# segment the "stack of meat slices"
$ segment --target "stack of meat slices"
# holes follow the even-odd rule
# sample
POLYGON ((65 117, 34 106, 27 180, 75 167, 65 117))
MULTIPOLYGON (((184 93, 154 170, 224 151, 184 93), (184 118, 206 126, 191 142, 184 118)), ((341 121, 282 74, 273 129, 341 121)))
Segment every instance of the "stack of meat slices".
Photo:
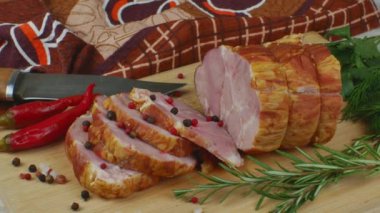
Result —
POLYGON ((124 197, 132 192, 146 188, 156 183, 161 178, 173 177, 193 171, 197 161, 192 156, 193 150, 203 147, 208 151, 223 161, 240 167, 243 162, 231 137, 224 128, 219 127, 215 122, 207 121, 205 117, 191 108, 160 93, 155 93, 142 89, 135 89, 129 94, 118 94, 110 97, 98 96, 95 100, 91 115, 83 116, 74 123, 69 130, 66 137, 66 150, 73 165, 76 177, 82 185, 97 194, 105 198, 124 197), (87 133, 84 129, 82 124, 84 120, 91 123, 87 133))
POLYGON ((219 116, 223 120, 228 131, 235 140, 236 146, 241 150, 247 152, 266 152, 280 148, 292 148, 306 145, 310 143, 326 143, 333 137, 342 105, 340 73, 340 64, 324 45, 304 45, 289 38, 265 45, 232 48, 224 46, 211 50, 207 53, 201 66, 197 69, 195 79, 197 93, 206 114, 219 116))

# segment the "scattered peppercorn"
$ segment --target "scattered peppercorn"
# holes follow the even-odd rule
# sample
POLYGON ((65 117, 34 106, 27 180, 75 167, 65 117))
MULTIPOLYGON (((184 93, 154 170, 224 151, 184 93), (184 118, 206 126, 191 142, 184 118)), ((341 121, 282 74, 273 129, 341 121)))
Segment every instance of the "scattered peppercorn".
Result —
POLYGON ((122 122, 117 122, 117 124, 118 128, 123 129, 125 128, 125 124, 122 122))
POLYGON ((37 171, 37 167, 33 164, 32 164, 28 167, 28 171, 33 173, 37 171))
POLYGON ((212 119, 212 121, 217 122, 221 121, 220 120, 218 116, 215 115, 211 117, 212 119))
POLYGON ((125 133, 128 134, 130 134, 132 132, 132 128, 128 127, 125 128, 125 133))
POLYGON ((191 200, 191 202, 195 204, 198 203, 199 199, 196 197, 192 197, 191 200))
POLYGON ((107 168, 107 164, 105 163, 101 163, 100 166, 100 168, 104 170, 105 169, 107 168))
POLYGON ((182 73, 178 73, 177 76, 178 79, 184 79, 184 74, 182 73))
POLYGON ((171 128, 169 129, 171 130, 169 130, 172 135, 178 135, 178 131, 173 127, 171 128))
POLYGON ((84 132, 87 132, 91 124, 88 120, 86 120, 82 122, 82 128, 84 132))
POLYGON ((185 127, 190 127, 192 125, 192 121, 189 119, 185 119, 184 118, 183 123, 185 127))
POLYGON ((136 109, 136 104, 133 102, 129 102, 128 104, 128 108, 131 109, 136 109))
POLYGON ((173 114, 176 115, 178 112, 178 108, 174 107, 169 111, 173 114))
POLYGON ((172 105, 174 101, 172 97, 168 97, 166 100, 167 103, 171 105, 172 105))
POLYGON ((146 121, 149 117, 148 115, 144 114, 142 115, 142 119, 146 121))
POLYGON ((211 116, 207 116, 206 119, 207 123, 208 122, 212 121, 212 117, 211 116))
POLYGON ((198 120, 196 119, 192 119, 191 122, 192 122, 192 126, 196 127, 198 124, 198 120))
POLYGON ((156 96, 152 94, 151 96, 150 94, 150 98, 153 102, 154 101, 156 100, 156 96))
POLYGON ((20 158, 16 157, 14 159, 13 157, 12 164, 12 165, 16 167, 20 166, 21 163, 20 158))
POLYGON ((20 179, 25 179, 25 173, 20 173, 19 176, 20 179))
POLYGON ((41 175, 42 173, 40 171, 36 171, 35 176, 37 177, 41 175))
POLYGON ((136 133, 131 131, 128 135, 129 137, 133 139, 136 138, 136 133))
POLYGON ((47 175, 46 178, 46 182, 50 184, 52 184, 54 181, 54 177, 51 175, 47 175))
POLYGON ((90 121, 86 120, 82 122, 82 126, 90 126, 91 125, 90 121))
POLYGON ((146 121, 149 123, 154 124, 156 121, 154 117, 149 116, 146 121))
POLYGON ((24 179, 29 180, 31 180, 31 174, 29 173, 25 173, 24 175, 24 179))
POLYGON ((71 209, 75 211, 77 211, 79 208, 79 204, 75 202, 73 202, 71 206, 71 209))
POLYGON ((88 191, 87 190, 83 190, 81 193, 81 197, 85 200, 83 201, 87 201, 90 197, 90 195, 88 191))
POLYGON ((110 120, 114 120, 112 121, 116 120, 116 113, 113 111, 107 111, 106 117, 110 120))
POLYGON ((59 175, 55 178, 55 182, 59 184, 63 184, 67 183, 67 180, 65 176, 63 175, 59 175))
POLYGON ((46 176, 43 174, 42 174, 38 176, 38 179, 42 182, 46 182, 46 176))
POLYGON ((224 122, 223 121, 219 121, 218 124, 219 127, 223 127, 224 126, 224 122))
POLYGON ((93 146, 93 145, 90 141, 86 141, 84 145, 86 149, 91 150, 92 150, 93 146))
POLYGON ((174 92, 170 92, 168 95, 172 97, 181 97, 182 96, 182 92, 180 91, 172 91, 174 92))

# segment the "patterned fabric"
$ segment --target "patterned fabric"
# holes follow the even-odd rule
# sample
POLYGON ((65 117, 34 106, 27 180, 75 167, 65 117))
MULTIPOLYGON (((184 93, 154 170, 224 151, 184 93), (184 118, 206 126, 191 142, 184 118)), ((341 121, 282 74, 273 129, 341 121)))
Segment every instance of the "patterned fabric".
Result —
POLYGON ((256 44, 277 39, 285 35, 310 31, 323 32, 350 24, 353 35, 380 27, 380 13, 373 0, 203 0, 56 0, 12 0, 0 4, 0 67, 10 67, 21 68, 27 71, 73 73, 82 73, 119 76, 126 78, 139 78, 200 61, 207 51, 222 44, 234 46, 256 44))

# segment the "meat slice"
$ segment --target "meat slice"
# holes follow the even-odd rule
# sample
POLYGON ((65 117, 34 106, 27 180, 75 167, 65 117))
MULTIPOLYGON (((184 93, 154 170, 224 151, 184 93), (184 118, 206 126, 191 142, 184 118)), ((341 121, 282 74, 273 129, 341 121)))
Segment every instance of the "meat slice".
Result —
POLYGON ((297 146, 304 146, 309 143, 317 130, 320 118, 321 104, 320 90, 316 68, 312 59, 302 45, 299 44, 275 43, 267 47, 281 64, 286 75, 287 83, 291 101, 290 106, 288 125, 285 137, 281 144, 281 148, 293 148, 297 146))
POLYGON ((73 165, 73 169, 76 177, 81 184, 92 192, 104 198, 116 198, 125 197, 136 191, 138 191, 150 187, 159 181, 158 177, 151 176, 131 170, 123 169, 116 165, 107 162, 98 157, 93 151, 86 149, 84 145, 88 140, 88 134, 82 130, 82 122, 86 120, 91 122, 92 118, 88 114, 77 119, 68 130, 65 141, 65 149, 67 154, 73 165), (102 164, 106 165, 105 169, 100 168, 102 164))
POLYGON ((127 135, 124 129, 119 128, 116 121, 107 118, 107 112, 97 100, 96 109, 93 113, 93 121, 89 129, 89 140, 96 145, 95 152, 102 158, 110 162, 117 164, 123 168, 131 169, 156 176, 171 177, 186 173, 193 170, 196 162, 192 157, 177 157, 167 153, 165 153, 142 141, 136 138, 131 134, 127 135))
POLYGON ((340 71, 340 64, 338 60, 333 56, 325 46, 321 45, 309 45, 305 47, 316 65, 320 88, 321 96, 321 112, 320 121, 316 133, 312 139, 312 143, 327 143, 334 136, 337 124, 343 104, 343 100, 341 94, 342 87, 340 71))
POLYGON ((228 131, 235 140, 237 147, 245 152, 258 151, 270 151, 279 148, 286 132, 288 121, 290 100, 287 88, 286 77, 281 63, 277 63, 273 54, 264 47, 256 45, 243 48, 235 48, 233 49, 223 46, 212 50, 207 53, 201 66, 197 68, 195 79, 196 87, 199 98, 205 112, 209 115, 218 115, 224 120, 228 131), (211 83, 217 80, 217 84, 211 83))
POLYGON ((155 125, 149 123, 143 119, 141 113, 135 109, 131 109, 127 106, 132 102, 125 94, 117 94, 119 95, 114 95, 109 98, 105 100, 104 105, 106 109, 114 111, 118 122, 123 124, 125 127, 129 128, 135 133, 138 138, 160 150, 160 151, 167 152, 176 156, 187 156, 191 154, 192 150, 192 146, 191 142, 185 139, 172 134, 166 130, 155 125))
POLYGON ((139 110, 144 114, 155 118, 156 124, 157 125, 171 132, 176 133, 199 146, 204 148, 224 162, 229 163, 235 166, 242 166, 243 161, 239 154, 231 136, 227 132, 224 128, 219 127, 217 122, 207 122, 205 116, 204 116, 190 107, 180 102, 160 93, 156 93, 143 89, 134 88, 128 96, 139 105, 139 110), (197 124, 193 126, 191 123, 186 127, 184 124, 184 119, 197 120, 197 124), (156 96, 154 101, 150 98, 151 95, 156 96), (173 113, 174 106, 178 111, 177 113, 173 113))

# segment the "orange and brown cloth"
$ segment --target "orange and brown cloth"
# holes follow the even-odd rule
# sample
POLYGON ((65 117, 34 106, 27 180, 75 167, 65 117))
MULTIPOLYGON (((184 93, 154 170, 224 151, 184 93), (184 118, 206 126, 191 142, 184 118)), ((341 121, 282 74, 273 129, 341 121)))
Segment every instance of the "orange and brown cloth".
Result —
POLYGON ((315 31, 323 33, 329 30, 349 25, 353 35, 365 32, 380 27, 380 12, 373 0, 211 0, 0 0, 0 67, 20 68, 27 72, 70 73, 110 75, 128 78, 138 78, 201 61, 206 52, 222 44, 234 46, 256 44, 274 40, 288 34, 315 31))

